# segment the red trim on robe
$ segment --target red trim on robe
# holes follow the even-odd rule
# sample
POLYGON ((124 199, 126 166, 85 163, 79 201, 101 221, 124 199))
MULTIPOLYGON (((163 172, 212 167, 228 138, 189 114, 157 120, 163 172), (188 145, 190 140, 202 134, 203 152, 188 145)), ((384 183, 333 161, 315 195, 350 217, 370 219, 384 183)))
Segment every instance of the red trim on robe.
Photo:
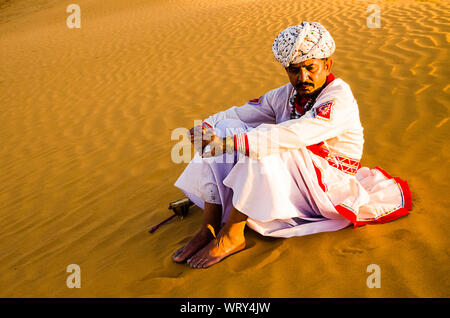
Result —
POLYGON ((248 103, 252 105, 259 106, 262 104, 262 99, 263 95, 258 98, 254 99, 248 101, 248 103))
POLYGON ((382 173, 385 177, 389 179, 393 179, 395 177, 393 177, 384 170, 377 166, 374 168, 376 169, 382 173))
POLYGON ((320 142, 320 143, 308 146, 306 148, 316 155, 327 160, 329 165, 351 175, 355 175, 356 173, 361 167, 360 161, 357 159, 348 158, 340 156, 334 155, 330 155, 330 151, 325 147, 324 142, 320 142))
POLYGON ((382 173, 386 178, 390 179, 394 179, 400 186, 402 190, 404 197, 405 206, 403 207, 410 211, 412 208, 412 197, 409 186, 407 182, 407 181, 401 179, 397 177, 393 177, 380 167, 376 166, 375 169, 376 169, 382 173))
POLYGON ((246 133, 241 133, 243 134, 238 134, 233 136, 234 140, 234 150, 240 152, 242 152, 243 149, 245 151, 244 155, 249 156, 249 145, 248 138, 246 133), (236 137, 239 136, 237 135, 243 136, 243 145, 242 143, 242 139, 236 137))
POLYGON ((244 135, 245 143, 245 156, 247 156, 248 158, 249 154, 249 144, 247 134, 244 135))
POLYGON ((400 187, 402 193, 403 199, 403 206, 387 214, 373 220, 363 221, 358 221, 355 212, 348 208, 342 205, 336 205, 335 208, 338 212, 340 214, 349 220, 354 224, 354 228, 364 225, 369 224, 381 224, 389 222, 406 215, 411 211, 412 207, 412 198, 410 190, 407 182, 397 177, 393 177, 384 170, 378 167, 374 167, 379 171, 388 179, 394 179, 400 187))
POLYGON ((205 122, 203 122, 202 125, 203 129, 204 129, 208 128, 213 129, 213 128, 209 123, 205 122))
POLYGON ((322 179, 323 179, 322 173, 320 169, 318 168, 314 162, 312 162, 315 170, 318 182, 319 185, 324 192, 327 192, 327 188, 325 184, 324 184, 322 179))

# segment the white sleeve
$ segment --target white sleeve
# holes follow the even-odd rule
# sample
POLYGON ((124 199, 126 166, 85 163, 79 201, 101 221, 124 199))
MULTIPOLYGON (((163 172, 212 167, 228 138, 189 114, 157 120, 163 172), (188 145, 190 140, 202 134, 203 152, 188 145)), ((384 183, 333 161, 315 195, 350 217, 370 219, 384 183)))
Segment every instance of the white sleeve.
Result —
POLYGON ((300 118, 286 121, 276 125, 264 124, 250 131, 235 138, 237 142, 236 149, 247 154, 253 158, 258 158, 275 153, 304 147, 324 141, 337 136, 346 130, 357 127, 359 120, 359 113, 356 101, 351 93, 342 92, 342 87, 337 87, 331 89, 317 100, 312 109, 300 118))
POLYGON ((256 127, 264 123, 271 124, 276 122, 276 116, 273 107, 274 100, 277 89, 270 91, 257 99, 251 100, 241 106, 234 106, 224 111, 220 112, 205 119, 204 121, 213 126, 219 121, 223 119, 237 119, 252 127, 256 127))

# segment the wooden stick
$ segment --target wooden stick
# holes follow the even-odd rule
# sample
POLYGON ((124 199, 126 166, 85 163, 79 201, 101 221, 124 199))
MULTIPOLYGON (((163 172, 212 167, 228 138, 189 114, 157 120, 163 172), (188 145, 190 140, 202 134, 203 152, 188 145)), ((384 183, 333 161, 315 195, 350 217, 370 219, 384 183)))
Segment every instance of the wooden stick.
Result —
POLYGON ((174 214, 168 218, 160 223, 152 227, 149 231, 149 233, 153 233, 154 232, 162 225, 166 223, 176 216, 176 214, 174 214))

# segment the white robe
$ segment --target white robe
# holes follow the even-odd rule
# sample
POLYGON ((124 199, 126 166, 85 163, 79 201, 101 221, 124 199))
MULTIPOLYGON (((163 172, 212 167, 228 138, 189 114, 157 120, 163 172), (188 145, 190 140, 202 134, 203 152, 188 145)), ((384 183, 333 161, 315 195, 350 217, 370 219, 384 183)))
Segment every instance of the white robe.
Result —
POLYGON ((247 224, 262 235, 280 237, 302 236, 319 232, 339 230, 353 223, 355 227, 366 224, 384 223, 406 214, 411 208, 411 197, 407 183, 399 178, 393 178, 380 168, 360 168, 359 161, 362 157, 364 140, 357 103, 349 86, 340 78, 331 82, 320 92, 312 109, 298 119, 290 120, 289 99, 294 92, 293 86, 289 83, 239 107, 234 107, 205 119, 216 131, 219 136, 237 135, 238 148, 247 152, 249 157, 237 152, 212 158, 195 157, 175 183, 195 204, 203 208, 204 201, 221 204, 223 208, 222 223, 226 221, 232 205, 249 217, 247 224))

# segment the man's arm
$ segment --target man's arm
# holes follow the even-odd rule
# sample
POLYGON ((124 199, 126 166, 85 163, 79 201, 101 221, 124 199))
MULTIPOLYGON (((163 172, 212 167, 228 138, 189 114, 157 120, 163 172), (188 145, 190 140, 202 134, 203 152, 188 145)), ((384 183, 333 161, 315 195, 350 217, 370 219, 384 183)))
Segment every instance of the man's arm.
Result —
POLYGON ((299 119, 290 120, 276 125, 270 124, 263 124, 252 130, 244 134, 235 135, 235 149, 255 159, 272 154, 308 146, 333 138, 347 130, 360 128, 359 113, 357 105, 350 90, 346 91, 342 91, 342 87, 338 86, 325 94, 316 102, 312 109, 299 119))
POLYGON ((190 133, 191 143, 201 145, 201 150, 213 140, 215 135, 213 126, 222 119, 236 119, 241 121, 251 127, 256 127, 264 123, 275 123, 276 119, 275 112, 272 106, 277 95, 283 87, 272 90, 256 99, 251 100, 239 107, 234 106, 226 110, 213 115, 203 121, 202 125, 191 128, 190 133), (206 129, 208 131, 205 136, 206 129))
POLYGON ((212 126, 214 126, 219 121, 223 119, 236 119, 241 121, 251 127, 256 127, 262 124, 272 124, 276 123, 276 116, 273 107, 274 100, 279 89, 274 89, 256 99, 251 100, 241 106, 234 106, 226 110, 213 115, 203 120, 212 126))

